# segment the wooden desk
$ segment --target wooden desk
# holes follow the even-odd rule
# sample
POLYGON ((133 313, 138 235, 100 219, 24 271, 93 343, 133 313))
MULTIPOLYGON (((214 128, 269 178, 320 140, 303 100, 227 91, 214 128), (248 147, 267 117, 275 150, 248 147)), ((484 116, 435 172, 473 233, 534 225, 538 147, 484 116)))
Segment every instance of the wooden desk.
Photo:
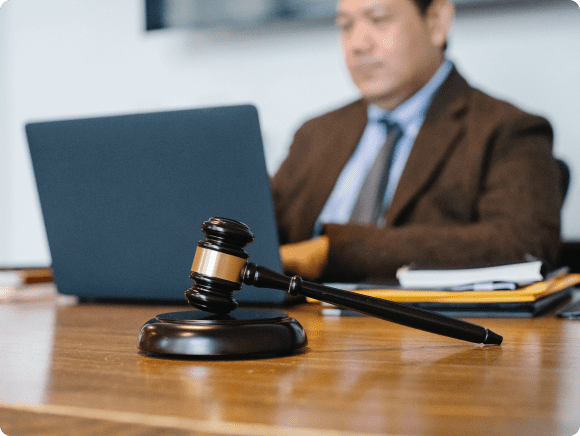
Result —
POLYGON ((367 317, 323 318, 318 306, 302 306, 288 310, 306 329, 310 346, 303 352, 287 357, 256 360, 221 361, 217 360, 188 361, 152 358, 138 353, 135 345, 141 324, 160 313, 189 308, 106 305, 56 307, 54 303, 0 304, 0 429, 9 436, 28 435, 285 435, 334 436, 372 434, 405 435, 573 435, 580 429, 580 323, 552 318, 530 319, 482 319, 472 320, 504 336, 504 345, 485 347, 429 334, 367 317))

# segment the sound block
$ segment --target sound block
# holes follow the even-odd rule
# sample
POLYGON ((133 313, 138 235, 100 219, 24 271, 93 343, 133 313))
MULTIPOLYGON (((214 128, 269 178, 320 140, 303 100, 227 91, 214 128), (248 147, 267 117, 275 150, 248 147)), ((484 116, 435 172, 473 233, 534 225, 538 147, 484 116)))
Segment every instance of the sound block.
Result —
POLYGON ((138 338, 138 348, 152 355, 159 355, 211 357, 237 357, 248 355, 288 354, 295 350, 307 345, 306 333, 300 323, 283 312, 274 310, 237 309, 226 315, 217 315, 200 310, 166 313, 158 315, 143 325, 138 338))

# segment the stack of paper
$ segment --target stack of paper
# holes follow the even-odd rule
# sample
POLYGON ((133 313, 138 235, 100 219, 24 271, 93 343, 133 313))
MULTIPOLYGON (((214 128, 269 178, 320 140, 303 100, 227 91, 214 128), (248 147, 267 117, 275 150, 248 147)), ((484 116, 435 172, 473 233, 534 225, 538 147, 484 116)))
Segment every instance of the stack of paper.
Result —
POLYGON ((0 302, 11 302, 50 299, 55 298, 58 294, 55 286, 52 282, 52 275, 50 269, 46 268, 38 269, 26 269, 0 270, 0 302))
MULTIPOLYGON (((544 312, 567 298, 574 287, 580 283, 580 274, 573 274, 565 273, 512 290, 499 290, 479 291, 475 290, 457 291, 438 289, 424 289, 380 288, 371 289, 355 288, 348 288, 351 292, 411 305, 422 309, 429 310, 453 316, 518 317, 532 317, 544 312)), ((336 315, 349 314, 353 311, 336 308, 322 308, 322 315, 336 315)), ((320 303, 315 300, 307 298, 307 302, 320 303)))
POLYGON ((580 283, 580 274, 566 274, 543 281, 534 283, 515 290, 473 291, 462 291, 462 292, 443 290, 437 290, 381 289, 359 289, 352 291, 358 293, 399 302, 419 302, 464 303, 489 303, 512 302, 532 302, 546 296, 572 287, 580 283))

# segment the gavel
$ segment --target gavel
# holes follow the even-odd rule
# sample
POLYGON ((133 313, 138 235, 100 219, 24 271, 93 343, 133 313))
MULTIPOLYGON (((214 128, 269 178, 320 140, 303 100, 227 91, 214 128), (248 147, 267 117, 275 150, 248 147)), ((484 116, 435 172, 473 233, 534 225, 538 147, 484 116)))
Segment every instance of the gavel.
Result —
POLYGON ((207 239, 198 242, 190 275, 195 284, 185 291, 185 295, 190 305, 198 309, 220 315, 225 315, 237 308, 238 304, 234 299, 233 292, 241 290, 242 284, 285 291, 294 296, 300 295, 344 307, 365 314, 405 326, 445 336, 476 343, 495 345, 500 345, 504 338, 488 329, 468 322, 383 299, 376 298, 305 281, 298 275, 289 277, 248 261, 250 256, 243 248, 254 241, 254 235, 248 226, 235 220, 224 218, 211 218, 202 224, 202 230, 207 239))

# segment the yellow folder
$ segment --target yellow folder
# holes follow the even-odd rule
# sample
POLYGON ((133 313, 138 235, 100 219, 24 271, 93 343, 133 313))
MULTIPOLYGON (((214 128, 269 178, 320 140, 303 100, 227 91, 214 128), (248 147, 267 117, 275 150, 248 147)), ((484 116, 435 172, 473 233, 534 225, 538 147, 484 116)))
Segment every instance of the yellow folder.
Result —
MULTIPOLYGON (((532 302, 580 283, 580 274, 563 274, 556 277, 522 287, 515 290, 469 291, 422 290, 396 289, 357 289, 352 292, 393 301, 413 303, 422 302, 445 303, 500 303, 523 302, 532 302)), ((311 302, 318 302, 312 299, 306 299, 311 302)))

